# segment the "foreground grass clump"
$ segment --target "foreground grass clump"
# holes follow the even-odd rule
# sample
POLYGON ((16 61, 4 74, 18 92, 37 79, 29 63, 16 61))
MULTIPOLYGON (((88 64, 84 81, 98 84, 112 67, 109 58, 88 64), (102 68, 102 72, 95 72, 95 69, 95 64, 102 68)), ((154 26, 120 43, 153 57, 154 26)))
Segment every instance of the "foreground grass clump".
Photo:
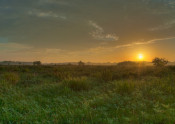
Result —
POLYGON ((20 79, 18 74, 13 72, 6 72, 1 75, 1 79, 2 79, 10 83, 10 84, 14 84, 14 85, 18 83, 20 79))
POLYGON ((157 68, 151 67, 129 67, 107 66, 46 66, 0 66, 0 123, 5 124, 14 124, 22 123, 29 124, 34 123, 77 124, 175 124, 175 71, 174 67, 157 68))
POLYGON ((130 94, 136 90, 136 83, 134 81, 122 80, 123 81, 118 81, 114 82, 115 88, 117 89, 115 89, 117 93, 122 94, 130 94))
POLYGON ((73 78, 66 80, 63 81, 62 84, 64 87, 67 87, 74 91, 88 91, 91 87, 92 84, 91 84, 90 80, 86 79, 88 78, 83 77, 81 78, 73 78))

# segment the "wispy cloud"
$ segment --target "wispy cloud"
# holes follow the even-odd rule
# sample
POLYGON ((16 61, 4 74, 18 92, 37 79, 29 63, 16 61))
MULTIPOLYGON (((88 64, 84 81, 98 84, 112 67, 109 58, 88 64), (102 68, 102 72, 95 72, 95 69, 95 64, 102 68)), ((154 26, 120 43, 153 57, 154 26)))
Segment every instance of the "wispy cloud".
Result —
POLYGON ((107 47, 103 46, 95 47, 97 48, 91 48, 87 51, 94 53, 92 52, 96 53, 111 51, 122 48, 132 47, 140 45, 146 45, 151 44, 164 40, 174 39, 175 37, 169 37, 169 38, 155 39, 147 41, 134 42, 132 43, 119 45, 107 47))
POLYGON ((7 52, 14 52, 24 50, 28 50, 33 48, 30 46, 25 45, 16 43, 8 42, 0 42, 0 49, 2 53, 2 51, 7 52))
POLYGON ((170 1, 168 4, 173 8, 175 8, 175 1, 170 1))
POLYGON ((133 47, 135 46, 152 44, 163 40, 166 40, 175 38, 175 37, 168 37, 170 38, 155 39, 147 41, 134 42, 134 43, 118 45, 114 46, 100 46, 92 48, 87 49, 82 51, 72 51, 54 48, 37 48, 30 46, 17 43, 8 42, 6 43, 0 43, 0 56, 1 60, 4 60, 4 58, 9 60, 22 61, 29 61, 40 60, 43 62, 57 62, 74 61, 78 61, 81 57, 81 60, 86 61, 93 59, 100 58, 101 55, 108 53, 113 53, 117 50, 121 48, 133 47), (70 57, 65 57, 65 56, 69 56, 70 57), (27 57, 27 58, 24 57, 28 56, 27 57))
POLYGON ((40 3, 44 3, 49 4, 47 3, 54 4, 65 5, 69 5, 68 2, 64 1, 56 0, 39 0, 40 3))
POLYGON ((49 18, 54 18, 63 19, 64 20, 68 18, 66 16, 57 14, 51 11, 43 12, 37 10, 33 10, 28 12, 29 15, 33 15, 38 17, 49 18))
POLYGON ((153 39, 148 41, 144 41, 136 42, 128 44, 120 45, 115 46, 114 48, 121 48, 126 47, 130 47, 138 45, 145 45, 154 43, 160 41, 165 40, 174 39, 175 37, 169 37, 167 38, 153 39))
POLYGON ((156 27, 151 28, 148 30, 153 31, 162 30, 171 28, 172 27, 175 25, 175 20, 171 20, 171 21, 165 23, 156 27))
POLYGON ((96 23, 92 21, 89 21, 89 25, 93 27, 94 29, 94 31, 90 33, 92 37, 98 40, 109 41, 116 41, 120 38, 114 34, 105 34, 105 32, 103 28, 101 27, 96 23))
POLYGON ((128 44, 120 45, 115 46, 114 48, 121 48, 126 47, 130 47, 138 45, 142 45, 151 44, 155 42, 157 40, 149 40, 151 41, 140 42, 136 42, 128 44))
POLYGON ((62 59, 66 56, 64 55, 68 55, 68 52, 64 50, 60 49, 52 48, 37 48, 33 46, 26 45, 17 43, 8 42, 6 43, 0 43, 0 61, 8 60, 17 61, 29 61, 40 60, 44 62, 45 61, 51 62, 55 61, 59 58, 60 59, 62 59), (27 55, 27 59, 26 57, 27 55))

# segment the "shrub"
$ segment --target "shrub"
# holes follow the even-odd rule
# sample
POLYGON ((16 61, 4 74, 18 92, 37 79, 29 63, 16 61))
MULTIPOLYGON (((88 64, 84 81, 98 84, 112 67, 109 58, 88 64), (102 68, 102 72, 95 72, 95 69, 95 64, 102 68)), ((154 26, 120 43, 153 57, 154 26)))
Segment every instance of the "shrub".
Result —
POLYGON ((19 82, 20 78, 18 74, 17 73, 7 72, 2 74, 2 79, 12 84, 17 84, 19 82))
POLYGON ((66 80, 63 81, 62 85, 67 87, 73 90, 74 91, 81 91, 85 90, 86 91, 90 89, 91 87, 90 81, 86 80, 88 79, 84 77, 80 78, 74 78, 66 80))

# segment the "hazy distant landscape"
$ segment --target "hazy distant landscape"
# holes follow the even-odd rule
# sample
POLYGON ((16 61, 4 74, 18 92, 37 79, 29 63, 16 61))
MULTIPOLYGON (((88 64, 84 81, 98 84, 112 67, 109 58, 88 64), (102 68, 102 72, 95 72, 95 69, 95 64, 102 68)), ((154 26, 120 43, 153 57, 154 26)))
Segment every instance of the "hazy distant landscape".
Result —
MULTIPOLYGON (((16 61, 2 61, 1 63, 0 61, 0 65, 33 65, 33 62, 22 62, 18 61, 20 62, 16 61)), ((85 65, 100 65, 105 66, 106 65, 107 66, 116 65, 119 63, 114 62, 116 63, 107 62, 109 63, 97 63, 89 62, 85 62, 85 65)), ((68 64, 74 65, 78 65, 78 62, 66 62, 62 63, 42 63, 42 65, 70 65, 68 64)), ((151 62, 145 62, 144 61, 145 65, 149 66, 153 66, 153 63, 151 62)), ((175 62, 169 62, 168 65, 175 65, 175 62)))

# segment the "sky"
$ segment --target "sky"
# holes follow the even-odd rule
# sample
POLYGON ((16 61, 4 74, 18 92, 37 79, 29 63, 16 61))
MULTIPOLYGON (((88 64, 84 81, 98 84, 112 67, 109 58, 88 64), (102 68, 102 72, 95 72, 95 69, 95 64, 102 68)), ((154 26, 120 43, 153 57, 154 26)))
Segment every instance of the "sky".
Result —
POLYGON ((170 61, 175 61, 175 0, 0 0, 0 61, 34 61, 39 60, 43 62, 75 62, 81 60, 85 62, 117 62, 130 60, 131 61, 136 61, 138 54, 143 54, 145 61, 150 61, 155 57, 161 57, 166 58, 170 61))

